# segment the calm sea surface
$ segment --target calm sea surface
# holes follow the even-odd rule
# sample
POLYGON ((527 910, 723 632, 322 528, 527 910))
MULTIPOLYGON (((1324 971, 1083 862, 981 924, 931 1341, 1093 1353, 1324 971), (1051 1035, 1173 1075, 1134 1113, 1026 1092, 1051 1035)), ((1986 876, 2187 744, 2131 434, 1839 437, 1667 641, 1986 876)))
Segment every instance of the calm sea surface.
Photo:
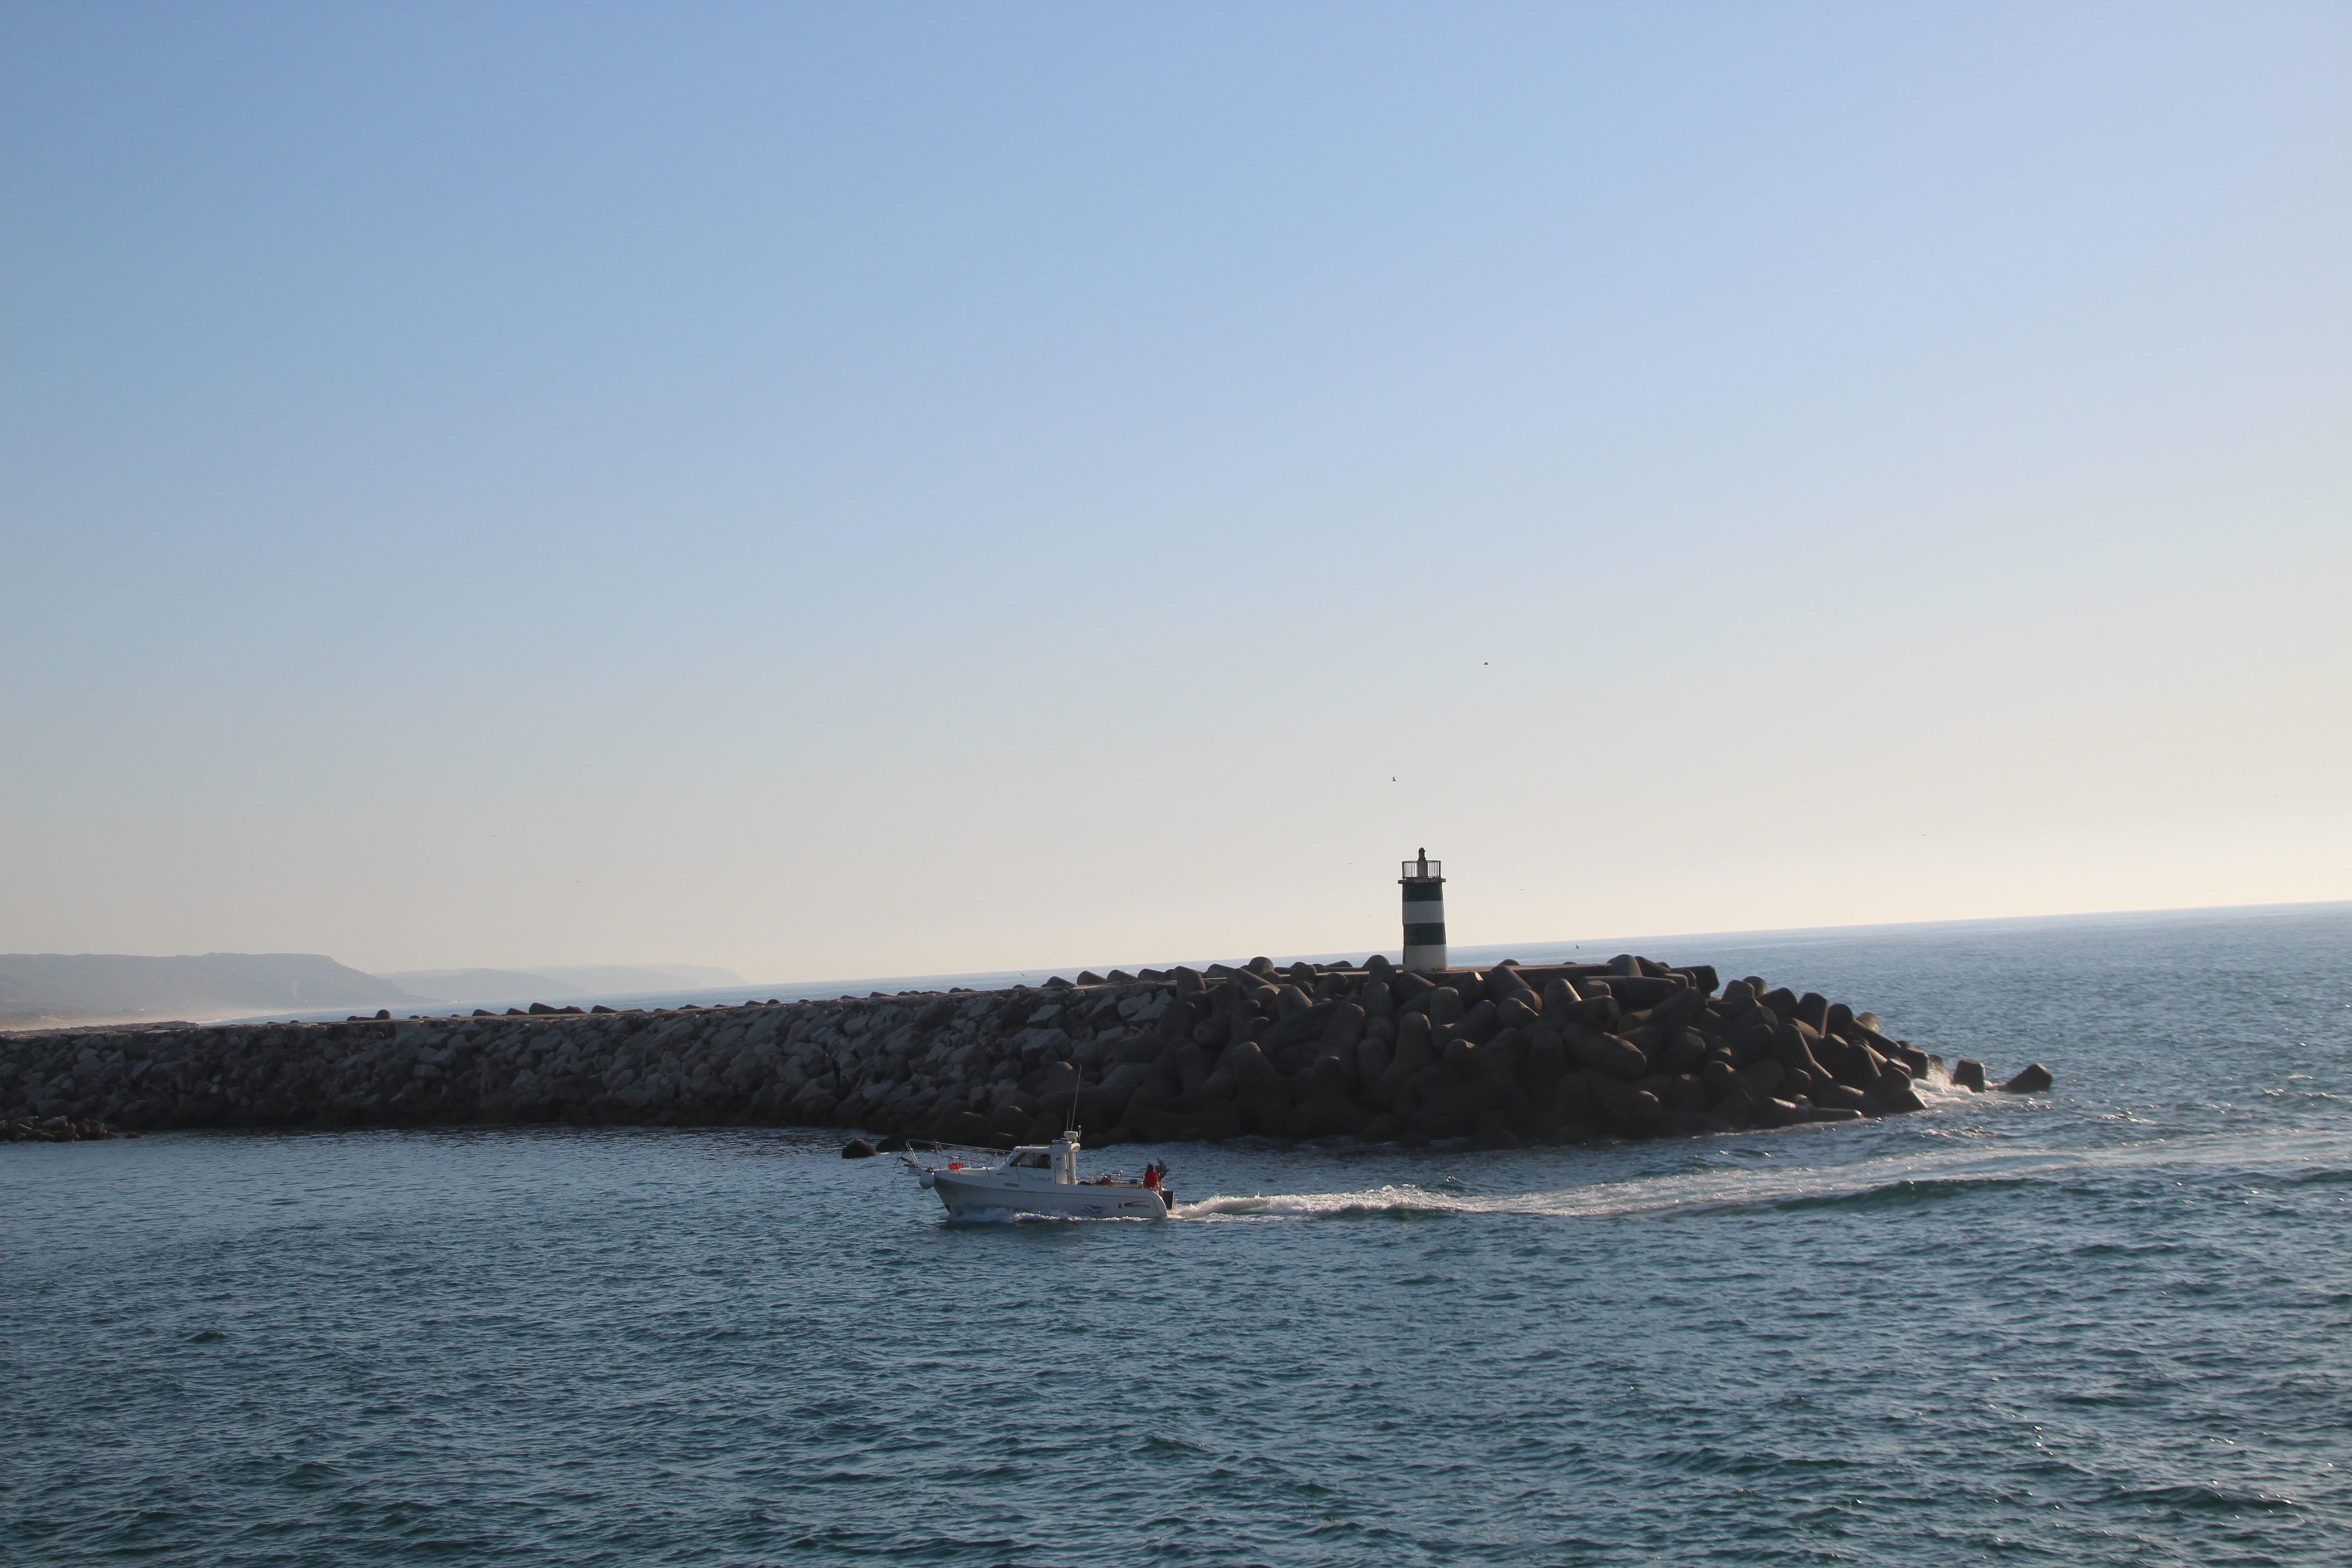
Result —
POLYGON ((2052 1097, 1938 1096, 1926 1116, 1697 1141, 1512 1152, 1183 1147, 1171 1152, 1186 1222, 952 1224, 892 1161, 842 1162, 836 1138, 751 1130, 167 1135, 104 1144, 0 1148, 0 1559, 14 1563, 751 1563, 883 1560, 957 1564, 1759 1563, 2346 1563, 2352 1550, 2352 907, 1728 940, 1655 952, 1853 1000, 1927 1050, 2055 1071, 2052 1097))

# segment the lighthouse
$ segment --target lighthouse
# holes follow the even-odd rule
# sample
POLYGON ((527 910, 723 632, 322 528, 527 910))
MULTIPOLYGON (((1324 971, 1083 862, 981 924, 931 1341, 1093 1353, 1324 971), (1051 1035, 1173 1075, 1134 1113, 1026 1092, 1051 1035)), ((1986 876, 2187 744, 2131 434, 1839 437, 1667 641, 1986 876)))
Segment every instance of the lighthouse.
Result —
POLYGON ((1423 847, 1415 859, 1403 862, 1402 874, 1403 935, 1402 969, 1413 973, 1433 973, 1445 969, 1447 961, 1443 887, 1442 862, 1429 860, 1423 847))

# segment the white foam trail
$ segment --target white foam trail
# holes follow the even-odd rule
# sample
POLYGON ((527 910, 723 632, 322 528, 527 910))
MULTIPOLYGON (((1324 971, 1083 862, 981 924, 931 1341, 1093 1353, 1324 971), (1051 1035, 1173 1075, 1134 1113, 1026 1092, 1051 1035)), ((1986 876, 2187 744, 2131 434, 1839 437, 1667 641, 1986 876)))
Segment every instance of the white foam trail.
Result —
POLYGON ((1822 1166, 1730 1167, 1556 1190, 1497 1194, 1474 1194, 1402 1184, 1350 1192, 1214 1196, 1180 1205, 1175 1217, 1186 1220, 1265 1220, 1462 1215, 1509 1215, 1573 1218, 1771 1205, 1798 1200, 1852 1196, 1909 1183, 1942 1184, 2047 1179, 2095 1171, 2241 1167, 2252 1173, 2276 1174, 2314 1166, 2352 1166, 2352 1136, 2314 1133, 2284 1136, 2160 1139, 2105 1149, 2074 1152, 2012 1152, 1978 1148, 1901 1154, 1822 1166))

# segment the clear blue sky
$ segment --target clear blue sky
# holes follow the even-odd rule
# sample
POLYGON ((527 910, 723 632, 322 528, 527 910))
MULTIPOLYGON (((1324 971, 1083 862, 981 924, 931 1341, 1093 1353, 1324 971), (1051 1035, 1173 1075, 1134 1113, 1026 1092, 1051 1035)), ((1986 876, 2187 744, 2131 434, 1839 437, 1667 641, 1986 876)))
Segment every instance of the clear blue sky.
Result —
POLYGON ((2340 5, 400 6, 5 5, 0 26, 0 950, 320 950, 364 967, 697 960, 774 980, 1393 945, 1396 861, 1423 844, 1448 861, 1458 942, 2352 897, 2352 10, 2340 5))

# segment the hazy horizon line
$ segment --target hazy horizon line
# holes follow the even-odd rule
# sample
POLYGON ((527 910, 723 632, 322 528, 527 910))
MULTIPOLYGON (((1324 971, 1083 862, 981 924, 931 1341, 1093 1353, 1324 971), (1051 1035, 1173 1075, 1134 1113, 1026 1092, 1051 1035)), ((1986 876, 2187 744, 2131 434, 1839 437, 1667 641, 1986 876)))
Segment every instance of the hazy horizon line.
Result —
MULTIPOLYGON (((1498 963, 1513 955, 1508 950, 1523 948, 1532 952, 1581 945, 1613 946, 1622 943, 1786 938, 1854 932, 1941 930, 1976 926, 2017 926, 2212 916, 2258 917, 2352 908, 2352 898, 2250 905, 2192 906, 1774 928, 1603 935, 1453 944, 1448 956, 1488 955, 1487 962, 1498 963)), ((750 988, 870 984, 890 980, 926 979, 950 980, 1034 974, 1070 977, 1084 972, 1160 970, 1222 963, 1238 967, 1264 955, 1278 964, 1332 962, 1391 950, 1337 950, 1183 959, 1145 963, 1037 965, 1021 969, 978 970, 961 973, 918 971, 838 978, 745 982, 750 988)))

